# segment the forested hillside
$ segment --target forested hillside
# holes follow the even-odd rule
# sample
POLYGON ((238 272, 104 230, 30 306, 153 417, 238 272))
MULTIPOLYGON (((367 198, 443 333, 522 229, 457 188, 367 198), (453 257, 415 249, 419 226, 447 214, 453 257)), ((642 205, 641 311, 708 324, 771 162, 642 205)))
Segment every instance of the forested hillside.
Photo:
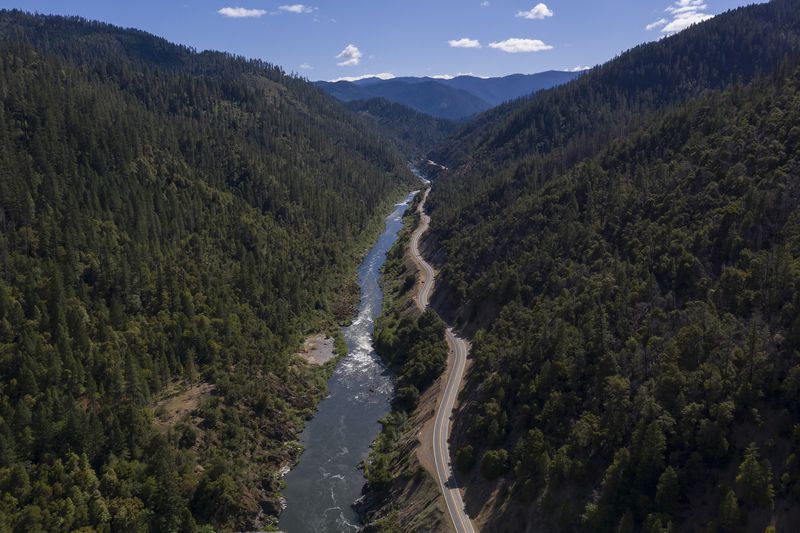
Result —
POLYGON ((398 149, 411 161, 415 161, 429 152, 432 147, 440 143, 456 129, 456 124, 451 121, 426 115, 400 104, 394 103, 381 98, 374 98, 366 100, 355 100, 345 104, 348 108, 358 113, 373 123, 384 132, 384 137, 394 139, 398 149))
POLYGON ((311 371, 290 355, 304 332, 334 323, 341 287, 384 212, 413 180, 403 161, 374 128, 306 82, 265 63, 176 46, 150 35, 74 18, 47 17, 0 11, 0 397, 0 531, 68 531, 92 525, 97 531, 191 531, 206 523, 217 529, 239 529, 267 523, 279 512, 277 470, 297 454, 287 442, 293 440, 325 386, 321 371, 311 371), (185 399, 181 416, 165 416, 165 398, 185 399))
POLYGON ((456 423, 453 444, 469 511, 489 531, 764 531, 769 525, 791 532, 800 525, 798 376, 800 283, 800 189, 795 181, 800 169, 800 73, 797 69, 800 3, 778 0, 728 13, 673 37, 637 48, 569 85, 489 113, 462 129, 451 146, 434 154, 455 167, 441 176, 431 192, 433 235, 426 246, 439 251, 442 281, 436 300, 466 327, 477 330, 472 349, 474 364, 456 423))
MULTIPOLYGON (((471 286, 475 299, 502 301, 501 312, 489 329, 475 337, 471 399, 458 419, 460 439, 457 455, 463 468, 475 467, 486 480, 505 476, 513 496, 546 511, 550 529, 560 529, 572 515, 571 528, 610 531, 621 525, 654 532, 656 522, 683 530, 691 524, 727 530, 764 530, 772 511, 781 525, 796 524, 798 471, 794 454, 800 452, 800 413, 797 409, 800 287, 800 191, 793 177, 800 169, 797 122, 800 118, 800 74, 783 83, 768 81, 724 95, 706 97, 668 115, 571 170, 509 208, 504 219, 486 225, 474 238, 492 243, 479 248, 478 262, 491 255, 494 262, 471 286)), ((532 529, 539 518, 533 511, 524 518, 532 529)), ((497 517, 497 524, 510 523, 520 518, 497 517)))
POLYGON ((800 54, 800 10, 795 0, 774 0, 766 4, 737 9, 659 41, 638 46, 566 85, 538 93, 530 98, 500 106, 479 116, 431 154, 431 159, 454 169, 450 179, 441 180, 431 200, 432 209, 441 208, 434 220, 437 228, 459 227, 457 217, 475 210, 502 208, 504 201, 527 187, 536 187, 570 165, 602 148, 608 140, 628 132, 648 119, 650 114, 713 89, 723 89, 735 83, 745 83, 760 74, 769 73, 784 62, 795 62, 800 54))

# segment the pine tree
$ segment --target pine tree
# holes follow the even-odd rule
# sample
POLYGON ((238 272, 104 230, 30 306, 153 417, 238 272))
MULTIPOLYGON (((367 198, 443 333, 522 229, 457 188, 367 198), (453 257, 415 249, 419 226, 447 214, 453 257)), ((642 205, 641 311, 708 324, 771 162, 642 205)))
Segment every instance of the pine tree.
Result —
POLYGON ((660 476, 658 482, 656 489, 656 502, 662 512, 670 515, 674 514, 680 503, 680 498, 681 492, 677 473, 672 466, 668 466, 660 476))
POLYGON ((774 489, 772 483, 772 472, 770 464, 767 460, 760 461, 758 446, 752 442, 747 448, 742 461, 739 466, 736 481, 739 493, 744 503, 752 507, 773 505, 774 489))
POLYGON ((729 488, 726 491, 720 503, 718 514, 718 519, 721 530, 727 532, 733 532, 738 530, 740 526, 740 520, 741 514, 739 509, 738 500, 734 491, 729 488))

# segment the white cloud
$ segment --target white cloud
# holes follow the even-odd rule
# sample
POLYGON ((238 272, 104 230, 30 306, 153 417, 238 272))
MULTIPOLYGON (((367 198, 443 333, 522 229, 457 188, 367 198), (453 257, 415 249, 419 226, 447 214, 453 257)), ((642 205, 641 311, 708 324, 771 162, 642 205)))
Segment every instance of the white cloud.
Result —
POLYGON ((301 4, 293 4, 289 5, 282 5, 277 8, 281 11, 300 14, 313 12, 316 8, 308 6, 301 4))
POLYGON ((650 31, 660 27, 663 34, 671 34, 679 32, 693 25, 704 21, 714 17, 707 12, 708 7, 704 0, 677 0, 664 10, 672 18, 662 18, 646 26, 646 30, 650 31))
POLYGON ((580 72, 591 69, 591 67, 578 65, 572 68, 565 69, 567 70, 565 71, 572 72, 580 72))
POLYGON ((367 74, 358 76, 348 77, 340 77, 329 81, 334 82, 346 81, 350 82, 357 81, 370 78, 378 78, 383 80, 387 80, 395 78, 394 74, 387 72, 372 74, 367 74))
POLYGON ((511 38, 501 41, 489 43, 490 48, 498 49, 504 52, 511 53, 540 52, 553 49, 553 46, 545 44, 543 41, 536 39, 511 38))
POLYGON ((363 56, 362 52, 356 46, 352 44, 348 44, 336 57, 338 59, 342 59, 342 61, 337 63, 338 66, 354 66, 359 64, 361 59, 363 56))
POLYGON ((707 6, 703 0, 678 0, 673 4, 664 10, 673 14, 706 10, 707 6))
POLYGON ((660 30, 664 33, 677 33, 693 25, 713 18, 713 15, 695 12, 693 13, 687 13, 677 17, 663 28, 660 30))
POLYGON ((480 5, 483 7, 488 7, 490 4, 491 3, 487 0, 483 0, 480 5))
POLYGON ((661 18, 661 19, 647 25, 646 28, 647 31, 650 31, 654 29, 659 27, 664 26, 670 22, 665 18, 661 18))
POLYGON ((482 46, 478 40, 466 38, 460 38, 462 39, 449 40, 448 43, 450 47, 459 48, 479 48, 482 46))
POLYGON ((314 67, 311 65, 307 63, 304 63, 300 65, 299 68, 303 70, 312 70, 314 67))
POLYGON ((226 17, 235 18, 258 18, 267 14, 267 11, 262 9, 250 9, 242 7, 224 7, 218 10, 218 14, 226 17))
POLYGON ((527 11, 521 11, 517 12, 516 17, 534 20, 540 20, 554 15, 554 12, 550 9, 543 3, 539 3, 531 9, 527 11))

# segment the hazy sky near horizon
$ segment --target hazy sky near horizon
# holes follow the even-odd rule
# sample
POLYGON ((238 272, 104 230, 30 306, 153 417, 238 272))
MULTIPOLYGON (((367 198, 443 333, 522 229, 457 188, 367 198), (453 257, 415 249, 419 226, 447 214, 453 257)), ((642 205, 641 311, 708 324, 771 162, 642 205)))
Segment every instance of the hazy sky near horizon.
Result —
POLYGON ((301 3, 260 0, 146 0, 130 1, 88 0, 0 0, 0 7, 49 14, 77 15, 126 27, 134 27, 201 50, 214 49, 269 61, 314 80, 376 75, 450 76, 464 73, 487 76, 582 68, 605 62, 632 46, 656 39, 732 8, 755 2, 736 0, 613 0, 603 1, 551 0, 546 2, 509 0, 305 0, 301 3))

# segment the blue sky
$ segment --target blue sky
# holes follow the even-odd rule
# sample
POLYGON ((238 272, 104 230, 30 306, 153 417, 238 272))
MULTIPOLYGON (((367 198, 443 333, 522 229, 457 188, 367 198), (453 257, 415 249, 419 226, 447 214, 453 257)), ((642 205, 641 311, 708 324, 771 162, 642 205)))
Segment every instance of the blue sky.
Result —
POLYGON ((752 1, 726 0, 550 0, 545 2, 508 0, 305 0, 301 3, 263 0, 20 0, 14 1, 0 0, 0 7, 47 13, 78 15, 127 27, 135 27, 198 49, 215 49, 266 60, 316 81, 383 73, 395 75, 454 75, 465 73, 487 76, 538 72, 551 69, 563 70, 596 65, 637 44, 653 40, 695 22, 752 1))

